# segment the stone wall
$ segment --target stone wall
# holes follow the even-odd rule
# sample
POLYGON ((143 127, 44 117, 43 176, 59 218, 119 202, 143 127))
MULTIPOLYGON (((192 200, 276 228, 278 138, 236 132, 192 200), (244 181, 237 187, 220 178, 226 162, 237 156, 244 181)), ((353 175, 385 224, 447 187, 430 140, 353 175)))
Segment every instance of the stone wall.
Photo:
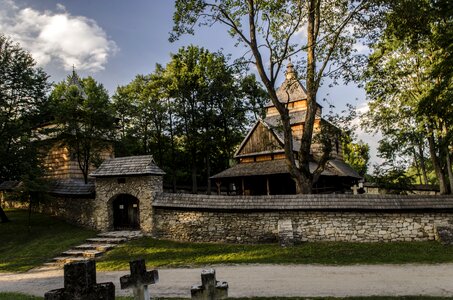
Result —
POLYGON ((325 211, 245 212, 199 211, 162 209, 155 209, 155 235, 160 238, 198 242, 262 243, 271 242, 276 242, 278 238, 278 222, 282 219, 292 219, 294 242, 331 241, 376 242, 407 241, 426 241, 435 239, 435 227, 440 226, 445 226, 453 224, 453 213, 419 212, 333 212, 325 211))
POLYGON ((120 194, 126 194, 131 195, 139 200, 139 207, 140 229, 145 232, 151 232, 153 224, 152 202, 156 194, 162 192, 163 187, 162 180, 162 176, 130 176, 121 178, 117 177, 100 177, 96 178, 96 197, 94 206, 96 213, 96 228, 101 231, 112 230, 113 228, 113 208, 112 203, 116 196, 120 194))
MULTIPOLYGON (((38 207, 34 206, 32 207, 33 211, 59 217, 64 219, 71 223, 79 225, 87 228, 94 229, 96 228, 94 206, 94 198, 72 198, 48 196, 44 203, 40 203, 38 207)), ((5 208, 28 209, 28 202, 8 201, 6 196, 2 203, 2 207, 5 208)))
POLYGON ((160 194, 153 202, 155 223, 154 232, 155 237, 176 240, 203 242, 264 243, 278 241, 278 225, 280 220, 292 220, 294 242, 315 241, 389 242, 394 241, 424 241, 436 239, 436 227, 453 225, 453 197, 381 195, 303 195, 234 197, 178 194, 160 194))

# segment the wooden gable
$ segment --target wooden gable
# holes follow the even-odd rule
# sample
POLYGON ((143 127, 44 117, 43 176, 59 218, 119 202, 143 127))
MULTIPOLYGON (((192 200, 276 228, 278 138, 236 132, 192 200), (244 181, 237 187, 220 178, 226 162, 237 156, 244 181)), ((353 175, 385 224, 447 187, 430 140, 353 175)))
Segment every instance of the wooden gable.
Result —
POLYGON ((264 122, 260 120, 255 125, 244 140, 236 154, 236 157, 252 155, 262 153, 271 153, 277 151, 282 151, 283 149, 279 140, 272 131, 266 126, 264 122))

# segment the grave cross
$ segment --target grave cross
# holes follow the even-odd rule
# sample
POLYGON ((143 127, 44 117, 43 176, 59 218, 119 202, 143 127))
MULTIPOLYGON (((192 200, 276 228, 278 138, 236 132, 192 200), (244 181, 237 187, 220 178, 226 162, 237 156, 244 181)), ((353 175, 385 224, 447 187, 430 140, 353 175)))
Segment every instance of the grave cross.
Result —
POLYGON ((191 299, 202 300, 209 300, 226 299, 228 296, 228 282, 222 282, 216 281, 215 271, 213 268, 208 270, 203 270, 201 274, 202 285, 196 285, 192 286, 191 291, 191 299))
POLYGON ((130 271, 131 275, 125 275, 120 278, 121 289, 127 289, 131 288, 133 290, 134 298, 136 300, 149 300, 150 297, 147 285, 157 283, 159 278, 157 270, 146 271, 145 259, 139 259, 141 260, 130 261, 130 271))
POLYGON ((45 295, 45 300, 115 300, 115 286, 112 282, 96 284, 96 269, 94 260, 89 260, 87 261, 75 262, 64 265, 64 288, 49 291, 45 295))

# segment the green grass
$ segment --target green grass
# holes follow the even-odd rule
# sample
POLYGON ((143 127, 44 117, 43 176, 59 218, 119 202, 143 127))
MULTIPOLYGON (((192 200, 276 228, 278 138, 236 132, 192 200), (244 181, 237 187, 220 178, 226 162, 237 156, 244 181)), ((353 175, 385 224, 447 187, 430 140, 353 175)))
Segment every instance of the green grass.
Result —
MULTIPOLYGON (((295 297, 285 298, 277 297, 267 298, 263 297, 243 298, 230 298, 237 300, 275 300, 279 299, 292 300, 305 300, 309 299, 318 300, 333 300, 337 299, 358 300, 394 300, 398 299, 403 300, 441 300, 452 299, 452 297, 440 297, 418 296, 405 296, 397 297, 375 296, 369 297, 348 297, 344 298, 322 297, 295 297)), ((0 293, 0 300, 40 300, 45 298, 31 296, 15 293, 0 293)), ((165 300, 182 300, 182 298, 154 298, 152 299, 165 300)), ((132 297, 117 297, 114 299, 121 300, 132 300, 132 297)))
POLYGON ((122 245, 109 252, 97 262, 97 270, 128 270, 128 261, 139 257, 145 259, 148 266, 161 267, 177 267, 219 264, 235 264, 256 263, 279 264, 316 264, 339 265, 364 264, 394 264, 417 263, 438 263, 453 262, 453 246, 444 246, 437 242, 412 242, 390 243, 346 243, 328 242, 306 243, 290 248, 282 248, 275 244, 253 245, 220 244, 210 243, 187 243, 159 240, 146 237, 122 245))
POLYGON ((28 212, 21 210, 7 210, 6 213, 11 222, 5 223, 0 223, 0 235, 1 239, 0 248, 0 272, 23 272, 40 265, 74 245, 82 242, 87 238, 95 236, 95 232, 83 229, 67 223, 58 219, 32 212, 30 232, 28 225, 28 212))

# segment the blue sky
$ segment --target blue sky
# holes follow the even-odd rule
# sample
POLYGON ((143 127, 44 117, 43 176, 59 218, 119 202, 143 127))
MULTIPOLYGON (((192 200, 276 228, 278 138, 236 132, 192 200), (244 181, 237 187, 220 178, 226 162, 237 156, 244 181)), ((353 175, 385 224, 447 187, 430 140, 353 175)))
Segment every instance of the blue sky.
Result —
MULTIPOLYGON (((193 44, 205 47, 212 51, 223 49, 224 53, 231 53, 233 58, 242 56, 246 50, 234 47, 234 41, 230 39, 224 27, 202 28, 197 30, 195 36, 185 36, 175 43, 167 41, 173 24, 172 18, 174 1, 168 0, 136 0, 130 1, 116 0, 0 0, 0 32, 10 36, 31 52, 37 62, 50 76, 51 81, 58 82, 66 78, 75 64, 77 72, 82 76, 90 75, 103 84, 112 95, 117 86, 127 84, 138 74, 147 74, 152 72, 156 63, 165 64, 170 60, 170 53, 174 53, 182 46, 193 44)), ((326 98, 341 111, 348 102, 362 109, 366 107, 364 90, 353 86, 336 86, 330 89, 326 83, 320 90, 318 99, 326 98)), ((359 131, 359 138, 369 143, 372 150, 373 161, 376 161, 376 138, 359 131)), ((322 106, 328 105, 320 100, 322 106)), ((283 73, 279 78, 283 79, 283 73)))

